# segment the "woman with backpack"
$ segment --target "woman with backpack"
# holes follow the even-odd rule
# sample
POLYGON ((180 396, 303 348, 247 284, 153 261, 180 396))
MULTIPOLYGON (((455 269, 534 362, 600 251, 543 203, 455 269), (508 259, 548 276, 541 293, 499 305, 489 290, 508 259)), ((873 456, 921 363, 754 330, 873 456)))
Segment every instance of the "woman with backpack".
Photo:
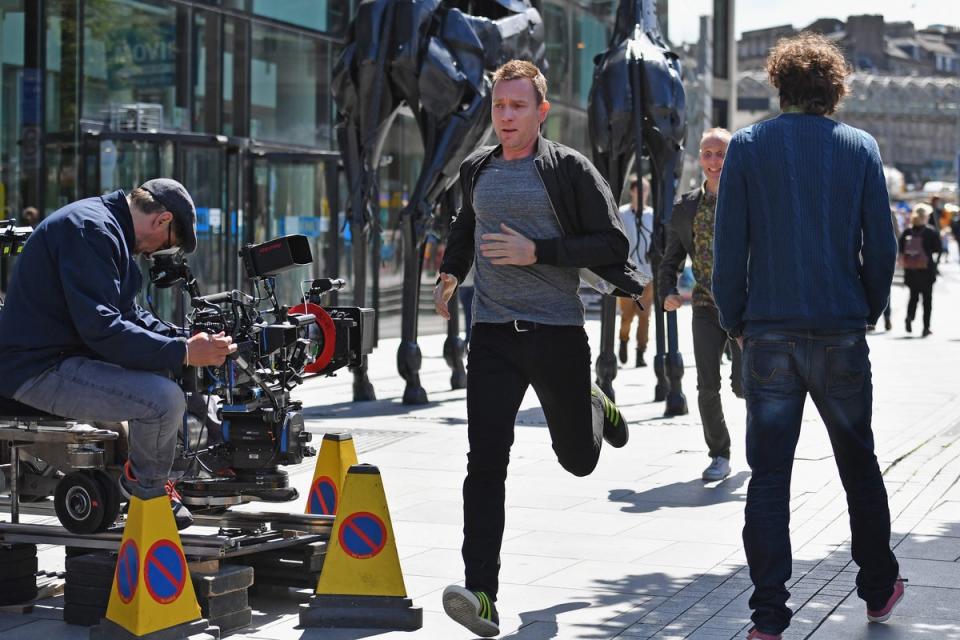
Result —
POLYGON ((914 319, 919 298, 923 296, 923 338, 931 334, 930 325, 932 306, 932 288, 938 274, 934 254, 940 255, 942 249, 939 234, 925 223, 933 211, 929 205, 921 203, 915 206, 910 218, 910 227, 903 232, 899 240, 900 263, 904 271, 904 282, 909 289, 910 294, 905 323, 907 333, 912 332, 912 323, 914 319))

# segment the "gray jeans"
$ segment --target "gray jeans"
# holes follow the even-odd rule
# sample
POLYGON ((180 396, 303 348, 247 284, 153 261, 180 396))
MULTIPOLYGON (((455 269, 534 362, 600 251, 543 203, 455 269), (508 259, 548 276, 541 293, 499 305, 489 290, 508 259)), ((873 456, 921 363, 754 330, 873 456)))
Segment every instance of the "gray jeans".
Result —
MULTIPOLYGON (((731 440, 723 412, 720 393, 721 387, 721 359, 728 337, 719 322, 719 313, 714 307, 694 306, 692 322, 693 341, 697 375, 698 401, 703 427, 704 437, 711 457, 719 456, 730 459, 731 440)), ((736 395, 742 395, 741 353, 738 345, 732 340, 732 365, 731 384, 736 395)))
POLYGON ((145 499, 165 495, 165 487, 174 459, 178 431, 181 427, 185 410, 184 393, 175 382, 155 373, 124 368, 114 364, 82 357, 71 357, 22 385, 13 396, 15 400, 47 412, 80 421, 129 421, 129 460, 139 485, 138 497, 145 499))

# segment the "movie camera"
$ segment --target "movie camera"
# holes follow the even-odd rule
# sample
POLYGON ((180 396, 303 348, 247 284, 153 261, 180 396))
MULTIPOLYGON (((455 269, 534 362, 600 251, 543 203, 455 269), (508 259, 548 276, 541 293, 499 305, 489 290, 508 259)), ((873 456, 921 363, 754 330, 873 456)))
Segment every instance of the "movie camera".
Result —
POLYGON ((149 279, 158 289, 181 283, 189 296, 191 309, 186 328, 190 335, 223 333, 232 338, 238 349, 221 367, 187 368, 180 382, 189 394, 214 398, 216 420, 205 430, 210 420, 189 416, 181 440, 182 449, 176 468, 187 472, 179 485, 186 503, 223 507, 250 499, 274 501, 294 500, 298 495, 279 466, 297 464, 317 452, 309 445, 311 434, 305 430, 301 402, 290 398, 290 391, 303 382, 306 374, 327 375, 345 366, 357 366, 373 347, 373 309, 322 306, 323 294, 343 288, 344 280, 325 278, 305 281, 302 303, 291 308, 280 304, 275 291, 275 276, 313 261, 307 237, 293 234, 242 248, 239 253, 246 274, 253 282, 254 294, 233 290, 204 295, 179 249, 153 253, 149 279))

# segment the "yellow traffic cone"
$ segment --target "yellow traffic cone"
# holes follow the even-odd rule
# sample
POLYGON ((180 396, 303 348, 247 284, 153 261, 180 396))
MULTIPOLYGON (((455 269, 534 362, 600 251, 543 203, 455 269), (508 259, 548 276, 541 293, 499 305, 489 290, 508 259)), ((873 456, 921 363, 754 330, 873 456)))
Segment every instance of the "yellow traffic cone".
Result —
POLYGON ((121 542, 106 617, 98 626, 91 628, 90 639, 118 640, 132 638, 180 638, 204 632, 210 625, 202 618, 178 532, 176 528, 169 498, 165 496, 144 500, 134 497, 130 499, 128 516, 121 542))
POLYGON ((345 482, 342 501, 335 520, 316 593, 309 604, 300 605, 300 625, 306 627, 385 628, 403 630, 415 630, 422 627, 422 609, 413 606, 406 593, 395 540, 379 469, 372 465, 354 465, 349 468, 345 482))
POLYGON ((353 440, 350 434, 341 433, 331 434, 324 434, 309 492, 305 513, 312 515, 336 515, 347 470, 358 462, 353 440))

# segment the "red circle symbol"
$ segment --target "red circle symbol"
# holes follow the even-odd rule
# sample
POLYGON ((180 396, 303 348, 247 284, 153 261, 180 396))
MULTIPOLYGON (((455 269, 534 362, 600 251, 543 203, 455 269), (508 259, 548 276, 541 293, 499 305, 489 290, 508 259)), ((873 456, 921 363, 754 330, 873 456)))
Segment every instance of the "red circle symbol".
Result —
POLYGON ((188 575, 186 562, 181 549, 170 540, 159 540, 147 551, 144 561, 144 578, 147 591, 154 600, 161 604, 167 604, 176 600, 182 592, 188 575))
POLYGON ((378 555, 385 545, 387 540, 386 528, 382 520, 374 514, 367 512, 356 512, 344 519, 339 531, 339 542, 342 549, 350 556, 359 559, 367 559, 378 555))
POLYGON ((320 306, 312 303, 301 304, 289 308, 289 313, 304 313, 313 314, 322 339, 322 349, 314 361, 304 367, 304 372, 314 374, 320 372, 329 364, 333 357, 336 339, 336 329, 333 321, 329 314, 320 306))
POLYGON ((136 593, 139 580, 139 559, 138 548, 134 540, 129 539, 121 546, 118 556, 115 572, 115 580, 119 597, 124 604, 130 603, 136 593))
POLYGON ((338 497, 338 493, 336 485, 330 477, 325 476, 321 476, 316 479, 311 488, 311 492, 308 500, 309 514, 333 515, 336 513, 338 497))

